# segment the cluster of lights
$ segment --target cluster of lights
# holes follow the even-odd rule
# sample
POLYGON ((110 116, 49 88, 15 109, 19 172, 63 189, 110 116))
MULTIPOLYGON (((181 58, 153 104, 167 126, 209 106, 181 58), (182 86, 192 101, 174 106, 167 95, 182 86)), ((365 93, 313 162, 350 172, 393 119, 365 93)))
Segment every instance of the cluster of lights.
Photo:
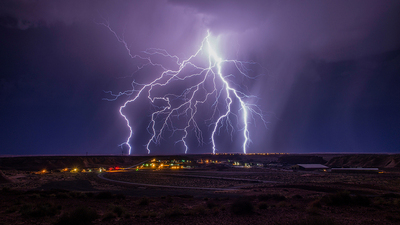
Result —
POLYGON ((159 160, 153 159, 149 161, 151 162, 145 163, 142 164, 142 165, 135 167, 136 171, 138 171, 141 169, 181 169, 190 168, 190 166, 189 166, 184 163, 189 163, 192 161, 183 159, 181 160, 174 160, 176 159, 170 160, 159 160))
POLYGON ((215 153, 215 155, 287 155, 290 153, 249 153, 245 154, 241 153, 215 153))
MULTIPOLYGON (((100 167, 101 168, 96 169, 90 168, 86 169, 72 168, 65 168, 58 171, 65 172, 69 172, 73 173, 84 172, 82 173, 90 172, 88 173, 95 171, 101 172, 108 171, 117 171, 122 170, 124 169, 117 166, 116 167, 112 167, 108 168, 108 170, 105 169, 100 167)), ((43 173, 41 174, 48 173, 49 172, 45 169, 42 170, 37 173, 43 173)))

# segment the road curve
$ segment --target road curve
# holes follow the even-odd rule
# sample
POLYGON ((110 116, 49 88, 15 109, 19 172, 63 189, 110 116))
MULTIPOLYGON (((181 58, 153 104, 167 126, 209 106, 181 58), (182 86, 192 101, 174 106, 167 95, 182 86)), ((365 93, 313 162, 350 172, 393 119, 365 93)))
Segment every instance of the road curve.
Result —
POLYGON ((250 179, 238 178, 220 177, 210 176, 192 175, 186 175, 172 174, 168 174, 168 176, 172 176, 187 177, 201 178, 212 179, 228 180, 241 181, 249 182, 254 183, 279 183, 281 182, 273 181, 260 180, 254 179, 250 179))
POLYGON ((236 187, 226 188, 215 188, 197 187, 188 187, 178 186, 160 185, 150 184, 138 183, 122 181, 115 180, 103 177, 105 176, 103 175, 107 173, 99 173, 98 176, 99 178, 112 182, 124 184, 136 185, 140 186, 157 187, 166 188, 185 189, 190 189, 205 190, 218 191, 237 190, 237 188, 236 187))

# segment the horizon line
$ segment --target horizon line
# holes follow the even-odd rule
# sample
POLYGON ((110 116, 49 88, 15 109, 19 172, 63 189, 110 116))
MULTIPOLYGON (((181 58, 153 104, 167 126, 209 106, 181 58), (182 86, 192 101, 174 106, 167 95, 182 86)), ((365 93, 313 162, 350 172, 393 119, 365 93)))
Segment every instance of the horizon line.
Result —
POLYGON ((59 157, 66 156, 88 156, 86 157, 93 156, 130 156, 134 157, 155 156, 170 156, 203 155, 227 155, 231 154, 236 155, 268 155, 298 155, 321 154, 326 154, 330 155, 341 154, 349 154, 347 155, 354 154, 383 154, 387 155, 396 154, 400 154, 400 153, 390 152, 301 152, 297 153, 279 152, 268 152, 250 153, 232 152, 226 153, 204 153, 182 154, 148 154, 142 155, 130 154, 132 155, 124 154, 41 154, 33 155, 35 154, 23 155, 16 155, 6 154, 0 155, 0 158, 13 157, 42 157, 61 156, 59 157))

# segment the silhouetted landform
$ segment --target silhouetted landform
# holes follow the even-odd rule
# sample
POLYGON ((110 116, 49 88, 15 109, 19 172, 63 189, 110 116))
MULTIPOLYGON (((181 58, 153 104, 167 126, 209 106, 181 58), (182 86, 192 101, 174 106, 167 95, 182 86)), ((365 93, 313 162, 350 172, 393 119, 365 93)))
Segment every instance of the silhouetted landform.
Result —
POLYGON ((125 167, 156 157, 163 159, 173 159, 177 157, 188 160, 192 160, 195 164, 201 160, 207 160, 220 163, 207 164, 207 167, 221 170, 226 169, 226 165, 247 166, 261 165, 264 166, 287 166, 299 164, 322 164, 332 168, 336 167, 338 168, 345 167, 350 168, 361 167, 368 168, 372 167, 377 168, 400 169, 400 154, 337 154, 303 154, 292 154, 266 153, 264 154, 206 154, 192 155, 170 156, 34 156, 12 157, 4 157, 0 158, 0 169, 6 170, 11 169, 30 171, 37 171, 45 169, 52 170, 63 168, 93 168, 115 166, 125 167))
POLYGON ((354 154, 350 155, 345 155, 332 158, 326 165, 332 168, 336 167, 339 168, 343 167, 346 168, 354 168, 356 167, 369 168, 373 167, 383 169, 383 168, 390 169, 400 169, 400 154, 387 155, 385 154, 354 154))
POLYGON ((149 156, 30 156, 28 157, 8 157, 0 158, 0 169, 13 169, 31 171, 35 171, 44 169, 51 170, 63 168, 81 168, 100 167, 104 167, 112 165, 127 166, 131 165, 144 160, 149 159, 149 156))
POLYGON ((278 162, 285 164, 325 164, 327 161, 322 158, 324 157, 312 155, 287 155, 279 158, 278 162))

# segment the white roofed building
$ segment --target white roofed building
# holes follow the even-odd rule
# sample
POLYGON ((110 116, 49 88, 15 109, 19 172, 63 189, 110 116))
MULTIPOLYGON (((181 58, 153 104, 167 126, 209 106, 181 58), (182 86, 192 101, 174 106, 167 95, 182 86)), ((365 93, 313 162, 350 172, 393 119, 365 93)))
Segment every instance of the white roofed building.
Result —
POLYGON ((297 164, 291 167, 294 171, 295 170, 325 170, 330 168, 326 166, 321 164, 297 164))

